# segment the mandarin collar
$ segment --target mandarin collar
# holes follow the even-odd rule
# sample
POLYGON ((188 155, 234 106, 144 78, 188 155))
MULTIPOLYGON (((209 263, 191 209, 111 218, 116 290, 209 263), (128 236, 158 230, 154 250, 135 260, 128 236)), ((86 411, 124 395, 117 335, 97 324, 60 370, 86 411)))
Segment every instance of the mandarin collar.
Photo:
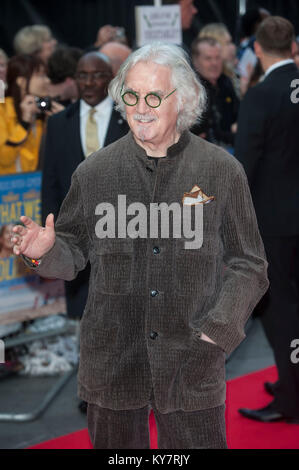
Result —
MULTIPOLYGON (((182 152, 186 147, 190 141, 190 134, 189 130, 182 131, 182 133, 177 143, 172 145, 167 149, 167 153, 166 157, 170 157, 170 159, 182 152)), ((145 150, 139 145, 137 143, 134 138, 132 131, 129 131, 128 136, 128 141, 130 148, 133 147, 135 152, 138 157, 142 159, 146 162, 148 162, 148 156, 145 150)))

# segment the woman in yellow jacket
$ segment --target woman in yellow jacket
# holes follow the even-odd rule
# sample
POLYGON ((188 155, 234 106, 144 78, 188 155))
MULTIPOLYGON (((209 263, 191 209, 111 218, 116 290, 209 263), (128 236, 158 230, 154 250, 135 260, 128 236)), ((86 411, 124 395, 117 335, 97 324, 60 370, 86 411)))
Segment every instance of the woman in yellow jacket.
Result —
POLYGON ((45 116, 40 114, 36 104, 35 97, 44 97, 48 95, 50 81, 47 76, 44 63, 39 58, 27 55, 19 55, 11 58, 8 63, 7 74, 7 89, 4 103, 0 103, 0 175, 21 172, 26 172, 35 171, 38 166, 40 145, 44 127, 45 116))

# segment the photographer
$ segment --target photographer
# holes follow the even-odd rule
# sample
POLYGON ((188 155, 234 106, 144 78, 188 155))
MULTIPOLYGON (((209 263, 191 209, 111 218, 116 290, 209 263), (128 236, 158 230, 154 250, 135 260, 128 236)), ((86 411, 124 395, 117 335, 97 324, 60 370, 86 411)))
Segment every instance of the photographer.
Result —
POLYGON ((43 61, 39 58, 24 54, 15 56, 9 60, 7 72, 7 86, 5 102, 0 104, 0 174, 10 174, 18 172, 26 172, 35 171, 38 167, 40 143, 45 127, 45 120, 48 115, 59 111, 64 108, 54 102, 53 107, 46 97, 49 92, 49 79, 46 74, 46 70, 43 61))

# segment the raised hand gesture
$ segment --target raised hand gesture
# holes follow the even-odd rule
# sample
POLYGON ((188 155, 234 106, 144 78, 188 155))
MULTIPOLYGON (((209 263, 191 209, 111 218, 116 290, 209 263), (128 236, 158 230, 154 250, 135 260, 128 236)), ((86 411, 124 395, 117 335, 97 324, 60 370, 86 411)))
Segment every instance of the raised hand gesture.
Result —
POLYGON ((54 217, 53 213, 47 216, 45 227, 42 227, 26 216, 21 216, 20 219, 24 226, 20 225, 13 226, 14 237, 13 235, 12 241, 14 245, 13 250, 14 254, 19 255, 23 255, 32 259, 39 259, 47 253, 53 246, 55 242, 54 217))

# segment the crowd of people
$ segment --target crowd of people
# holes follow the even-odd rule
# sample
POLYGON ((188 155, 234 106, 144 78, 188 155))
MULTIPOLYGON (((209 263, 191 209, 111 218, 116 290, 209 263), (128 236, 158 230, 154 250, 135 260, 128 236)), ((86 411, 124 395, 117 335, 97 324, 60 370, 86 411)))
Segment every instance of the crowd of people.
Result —
MULTIPOLYGON (((4 51, 0 48, 0 78, 5 84, 5 103, 0 104, 0 175, 43 169, 44 156, 49 141, 46 137, 49 117, 60 112, 77 101, 86 102, 79 93, 84 83, 88 89, 91 86, 86 76, 77 70, 79 59, 91 52, 99 52, 108 58, 112 78, 133 50, 129 46, 124 28, 107 25, 100 28, 93 45, 84 50, 75 47, 58 44, 49 28, 43 24, 23 27, 14 38, 15 56, 8 58, 4 51)), ((242 31, 242 39, 238 47, 233 43, 231 34, 226 26, 220 23, 207 24, 198 33, 191 46, 189 53, 192 64, 206 88, 208 96, 208 106, 199 124, 193 127, 192 132, 234 153, 234 143, 237 130, 237 119, 240 102, 248 89, 262 79, 261 67, 253 48, 256 30, 261 21, 270 14, 263 9, 249 10, 241 19, 242 31)), ((197 10, 192 6, 193 10, 185 11, 182 7, 182 27, 188 28, 197 10)), ((299 67, 299 46, 297 42, 293 51, 294 60, 299 67)), ((102 82, 103 91, 108 84, 99 77, 94 83, 102 82)), ((100 100, 107 96, 107 89, 100 100)))
MULTIPOLYGON (((299 338, 298 297, 298 267, 293 258, 298 251, 298 181, 297 140, 296 129, 299 123, 298 109, 291 101, 290 83, 299 77, 299 47, 294 28, 290 22, 263 9, 247 11, 241 19, 242 32, 240 44, 235 44, 227 27, 220 23, 207 24, 199 31, 190 48, 184 46, 194 72, 203 84, 207 98, 207 105, 200 119, 191 129, 192 133, 211 143, 223 148, 235 156, 243 165, 247 175, 269 264, 269 278, 272 286, 264 305, 263 326, 273 349, 280 379, 276 384, 266 384, 267 390, 275 397, 271 405, 261 410, 239 410, 245 417, 265 421, 272 421, 285 418, 299 420, 299 372, 289 359, 289 346, 296 332, 299 338), (288 322, 284 322, 282 317, 287 310, 288 322)), ((115 111, 113 99, 108 94, 108 86, 132 52, 124 28, 107 25, 100 28, 94 44, 86 50, 58 44, 47 26, 36 25, 23 27, 17 34, 14 41, 16 55, 8 59, 4 51, 0 51, 0 77, 5 83, 6 95, 4 103, 0 104, 0 175, 39 170, 43 172, 42 195, 43 224, 50 212, 56 219, 63 201, 71 185, 71 178, 78 165, 92 153, 127 134, 129 128, 124 116, 115 111)), ((78 317, 82 315, 87 297, 90 268, 88 263, 75 280, 66 281, 66 296, 69 315, 78 317)), ((180 0, 183 29, 188 28, 197 10, 190 1, 180 0)))
MULTIPOLYGON (((101 27, 98 32, 94 44, 84 50, 79 48, 58 44, 49 28, 43 24, 23 27, 16 35, 13 42, 15 51, 15 56, 8 58, 4 50, 0 49, 0 78, 5 84, 5 103, 0 104, 0 174, 32 171, 43 169, 44 156, 47 146, 47 128, 48 118, 60 112, 78 100, 84 101, 80 95, 80 89, 86 80, 77 69, 79 58, 92 52, 99 52, 108 58, 111 78, 116 75, 121 65, 132 52, 124 28, 107 25, 101 27)), ((235 44, 227 27, 221 23, 206 24, 198 33, 193 42, 190 50, 186 47, 191 63, 204 85, 208 95, 207 108, 199 123, 192 128, 192 132, 209 141, 221 146, 234 154, 234 144, 237 131, 237 121, 240 102, 249 88, 255 85, 263 79, 263 71, 254 50, 255 33, 259 25, 270 13, 262 8, 248 11, 241 19, 241 40, 239 45, 235 44)), ((188 28, 197 11, 192 4, 192 11, 182 8, 182 28, 188 28)), ((294 61, 299 68, 299 43, 295 41, 292 52, 294 61)), ((104 81, 102 86, 103 90, 108 84, 104 81)))

